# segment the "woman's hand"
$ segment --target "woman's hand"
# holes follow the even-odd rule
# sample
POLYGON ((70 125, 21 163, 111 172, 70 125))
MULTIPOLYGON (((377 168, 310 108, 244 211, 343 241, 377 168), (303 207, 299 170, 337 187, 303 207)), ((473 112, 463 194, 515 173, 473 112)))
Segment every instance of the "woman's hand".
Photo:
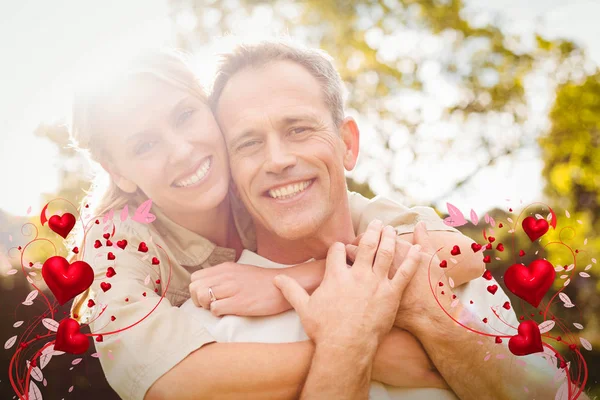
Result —
POLYGON ((228 315, 249 316, 256 316, 273 315, 291 309, 290 305, 273 283, 273 278, 283 271, 279 269, 271 269, 230 262, 226 262, 221 264, 194 272, 191 276, 192 281, 189 287, 191 297, 195 305, 210 310, 214 316, 228 315), (209 287, 217 300, 211 302, 209 287))

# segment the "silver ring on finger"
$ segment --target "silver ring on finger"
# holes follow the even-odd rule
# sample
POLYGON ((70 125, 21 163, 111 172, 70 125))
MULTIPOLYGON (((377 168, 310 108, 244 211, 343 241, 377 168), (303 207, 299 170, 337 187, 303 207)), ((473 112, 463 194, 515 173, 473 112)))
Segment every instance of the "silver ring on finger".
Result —
POLYGON ((208 287, 208 290, 210 298, 210 303, 211 303, 217 300, 217 299, 211 287, 208 287))

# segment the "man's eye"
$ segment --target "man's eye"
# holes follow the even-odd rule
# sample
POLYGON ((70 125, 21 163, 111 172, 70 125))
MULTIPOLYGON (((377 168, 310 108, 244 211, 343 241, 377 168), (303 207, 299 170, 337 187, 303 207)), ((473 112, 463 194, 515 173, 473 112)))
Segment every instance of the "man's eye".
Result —
POLYGON ((305 132, 309 129, 305 127, 298 127, 290 130, 290 133, 293 134, 300 134, 305 132))
POLYGON ((193 115, 195 111, 194 109, 189 109, 191 110, 187 110, 180 114, 177 120, 177 125, 179 125, 185 122, 193 115))
POLYGON ((136 147, 135 152, 136 155, 141 155, 149 151, 155 146, 156 142, 157 141, 149 141, 141 143, 139 146, 136 147))
POLYGON ((260 142, 257 140, 250 140, 240 144, 237 148, 237 150, 241 150, 249 148, 254 146, 260 142))

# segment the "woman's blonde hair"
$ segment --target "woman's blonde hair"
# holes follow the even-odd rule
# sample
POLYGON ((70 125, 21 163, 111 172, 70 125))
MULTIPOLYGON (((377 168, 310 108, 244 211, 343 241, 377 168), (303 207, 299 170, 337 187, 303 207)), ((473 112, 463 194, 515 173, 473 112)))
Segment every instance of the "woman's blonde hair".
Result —
MULTIPOLYGON (((111 158, 104 146, 102 139, 106 134, 105 122, 111 118, 110 107, 126 92, 133 82, 143 78, 152 78, 192 94, 208 104, 207 96, 196 75, 190 66, 188 55, 175 49, 160 49, 158 50, 146 50, 136 55, 120 66, 112 69, 114 72, 95 82, 94 86, 84 85, 74 95, 69 128, 71 144, 91 162, 94 172, 91 186, 82 202, 81 207, 88 203, 91 210, 91 215, 98 217, 111 210, 118 210, 128 204, 135 207, 138 201, 146 198, 139 190, 131 195, 120 189, 101 165, 105 166, 111 164, 111 158)), ((74 300, 72 311, 73 316, 78 316, 81 306, 86 303, 90 289, 74 300)), ((71 237, 72 245, 84 246, 84 231, 78 230, 71 237)))

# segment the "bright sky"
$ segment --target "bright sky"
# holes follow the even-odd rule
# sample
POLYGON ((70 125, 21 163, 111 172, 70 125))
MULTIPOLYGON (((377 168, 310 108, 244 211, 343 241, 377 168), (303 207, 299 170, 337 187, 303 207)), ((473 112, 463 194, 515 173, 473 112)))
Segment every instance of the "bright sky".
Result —
MULTIPOLYGON (((0 168, 2 172, 0 208, 14 214, 24 215, 29 205, 37 213, 40 193, 54 191, 59 180, 54 166, 57 155, 54 146, 32 135, 33 130, 41 121, 52 121, 67 108, 75 70, 81 65, 108 52, 117 53, 128 49, 165 43, 171 39, 171 25, 165 0, 91 1, 64 1, 44 2, 26 1, 3 2, 0 6, 0 49, 3 61, 0 65, 2 84, 0 103, 0 168)), ((600 15, 600 1, 529 0, 526 4, 520 0, 468 0, 471 9, 503 12, 513 32, 521 32, 537 23, 538 28, 551 36, 563 36, 576 40, 586 47, 592 57, 600 64, 600 27, 594 17, 600 15)), ((527 202, 540 200, 542 184, 540 174, 542 164, 536 153, 525 153, 510 161, 502 161, 499 166, 477 176, 468 190, 463 191, 447 199, 464 210, 472 206, 479 212, 494 206, 506 206, 504 198, 519 199, 527 202)), ((440 189, 432 186, 420 187, 422 197, 432 199, 440 189)), ((250 30, 264 29, 267 24, 254 20, 250 30)), ((375 190, 382 186, 374 180, 375 190)))

